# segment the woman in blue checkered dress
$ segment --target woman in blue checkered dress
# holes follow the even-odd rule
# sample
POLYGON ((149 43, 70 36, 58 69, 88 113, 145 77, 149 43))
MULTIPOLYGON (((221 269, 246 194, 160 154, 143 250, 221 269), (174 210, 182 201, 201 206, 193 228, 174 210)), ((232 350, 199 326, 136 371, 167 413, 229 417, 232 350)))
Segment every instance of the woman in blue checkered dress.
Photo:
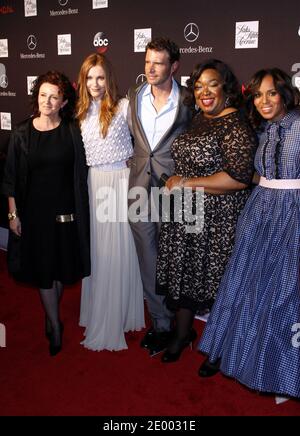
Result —
POLYGON ((297 89, 293 88, 290 77, 278 69, 260 70, 254 75, 248 88, 251 118, 260 124, 260 141, 255 160, 255 165, 259 180, 239 218, 234 249, 221 283, 216 300, 199 346, 200 350, 209 356, 199 369, 199 376, 206 377, 213 375, 220 369, 224 374, 234 378, 252 389, 296 397, 300 397, 300 294, 299 271, 300 247, 300 118, 299 107, 300 95, 297 89))

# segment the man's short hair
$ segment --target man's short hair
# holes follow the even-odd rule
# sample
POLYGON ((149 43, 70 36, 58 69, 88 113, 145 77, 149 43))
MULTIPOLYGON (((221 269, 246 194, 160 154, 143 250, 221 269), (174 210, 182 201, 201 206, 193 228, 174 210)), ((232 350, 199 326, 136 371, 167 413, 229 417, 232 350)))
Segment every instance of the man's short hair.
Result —
POLYGON ((148 43, 146 47, 146 52, 148 49, 158 51, 163 51, 163 50, 167 51, 169 55, 170 62, 172 65, 175 61, 179 61, 180 57, 180 52, 179 48, 176 43, 167 38, 161 37, 157 37, 148 43))

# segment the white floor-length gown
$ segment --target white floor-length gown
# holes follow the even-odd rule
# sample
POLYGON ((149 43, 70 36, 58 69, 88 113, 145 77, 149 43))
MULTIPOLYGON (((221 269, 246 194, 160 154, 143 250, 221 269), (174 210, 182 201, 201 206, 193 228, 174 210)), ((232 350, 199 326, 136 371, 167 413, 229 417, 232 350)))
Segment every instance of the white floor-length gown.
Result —
POLYGON ((82 285, 80 316, 80 325, 86 327, 85 338, 82 343, 86 348, 99 351, 104 349, 111 350, 118 350, 127 349, 124 333, 128 331, 140 330, 145 326, 144 317, 143 291, 135 245, 127 217, 127 199, 129 172, 126 162, 132 154, 132 145, 129 131, 126 121, 126 116, 128 104, 127 100, 123 99, 119 103, 118 110, 111 123, 106 138, 101 137, 99 125, 99 103, 92 103, 87 116, 82 125, 82 134, 85 147, 87 162, 90 167, 88 179, 90 202, 91 246, 91 276, 84 279, 82 285))

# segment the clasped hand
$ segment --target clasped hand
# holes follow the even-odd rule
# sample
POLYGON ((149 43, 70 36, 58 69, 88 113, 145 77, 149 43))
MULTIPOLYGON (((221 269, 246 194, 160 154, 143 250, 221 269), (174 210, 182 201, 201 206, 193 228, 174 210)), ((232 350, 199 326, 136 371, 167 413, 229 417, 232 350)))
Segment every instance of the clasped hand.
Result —
POLYGON ((165 186, 166 190, 166 194, 168 193, 174 189, 182 188, 182 185, 183 177, 175 175, 173 176, 171 176, 167 181, 165 186))
POLYGON ((21 222, 19 218, 20 217, 16 217, 16 218, 10 221, 9 220, 9 224, 10 230, 18 236, 21 236, 21 222))

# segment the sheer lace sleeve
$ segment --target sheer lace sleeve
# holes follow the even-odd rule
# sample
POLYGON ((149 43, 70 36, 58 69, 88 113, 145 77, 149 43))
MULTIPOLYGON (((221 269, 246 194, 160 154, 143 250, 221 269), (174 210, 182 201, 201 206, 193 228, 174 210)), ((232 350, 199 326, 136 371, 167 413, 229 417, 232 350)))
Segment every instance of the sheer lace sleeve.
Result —
POLYGON ((225 122, 223 139, 222 143, 223 161, 223 170, 229 174, 233 178, 242 183, 249 184, 251 183, 254 171, 254 158, 257 146, 257 141, 256 136, 246 121, 242 120, 238 114, 231 122, 225 122))

